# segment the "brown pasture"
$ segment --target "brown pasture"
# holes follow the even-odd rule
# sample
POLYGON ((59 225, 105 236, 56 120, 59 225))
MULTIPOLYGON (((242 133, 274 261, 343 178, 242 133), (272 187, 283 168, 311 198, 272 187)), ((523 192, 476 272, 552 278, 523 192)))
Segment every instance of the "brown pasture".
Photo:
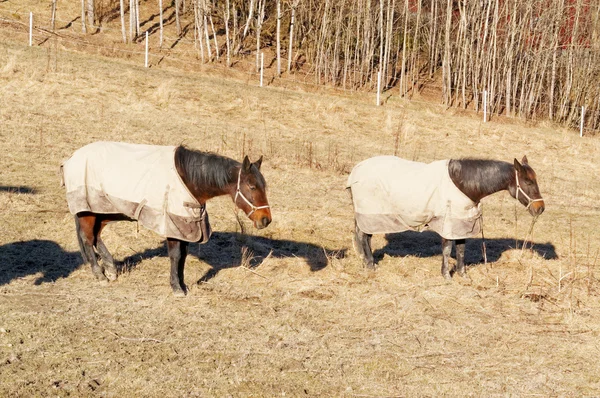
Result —
POLYGON ((581 396, 600 395, 600 355, 599 174, 600 140, 548 124, 499 119, 483 124, 480 116, 390 96, 382 107, 375 107, 373 95, 256 86, 256 82, 165 67, 144 68, 138 62, 67 51, 58 47, 30 47, 4 36, 0 42, 0 396, 335 396, 358 397, 407 396, 581 396), (192 245, 185 271, 190 294, 184 299, 172 298, 164 240, 131 222, 109 225, 104 239, 122 269, 117 282, 101 285, 81 262, 71 217, 59 182, 58 165, 76 149, 97 139, 171 145, 180 143, 239 159, 264 155, 263 172, 268 182, 274 223, 258 232, 234 210, 230 198, 214 199, 208 206, 215 235, 207 245, 192 245), (482 261, 479 238, 467 242, 468 277, 447 282, 440 276, 441 252, 439 236, 426 233, 377 236, 372 240, 378 264, 376 272, 363 269, 351 246, 352 207, 343 185, 354 163, 376 154, 393 154, 420 161, 467 156, 512 160, 527 154, 546 200, 546 210, 527 237, 532 217, 505 192, 483 200, 488 263, 482 261))

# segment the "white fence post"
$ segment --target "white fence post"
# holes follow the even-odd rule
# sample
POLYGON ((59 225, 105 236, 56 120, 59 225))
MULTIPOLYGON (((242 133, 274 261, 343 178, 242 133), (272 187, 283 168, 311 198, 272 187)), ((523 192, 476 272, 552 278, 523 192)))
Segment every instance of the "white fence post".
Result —
POLYGON ((148 33, 146 30, 145 39, 145 67, 148 68, 148 52, 149 46, 148 33))
POLYGON ((263 83, 264 67, 264 53, 261 52, 260 77, 260 87, 263 87, 263 83))
POLYGON ((487 121, 487 92, 485 89, 483 92, 483 122, 486 123, 487 121))
POLYGON ((382 78, 381 74, 381 70, 378 71, 377 80, 377 92, 376 101, 376 105, 379 106, 381 105, 380 99, 381 87, 381 78, 382 78))
POLYGON ((29 33, 29 46, 32 46, 32 42, 33 28, 33 14, 34 13, 30 12, 30 16, 29 33))
POLYGON ((580 130, 580 137, 584 136, 583 135, 584 124, 585 118, 585 108, 583 105, 581 108, 581 113, 580 130))

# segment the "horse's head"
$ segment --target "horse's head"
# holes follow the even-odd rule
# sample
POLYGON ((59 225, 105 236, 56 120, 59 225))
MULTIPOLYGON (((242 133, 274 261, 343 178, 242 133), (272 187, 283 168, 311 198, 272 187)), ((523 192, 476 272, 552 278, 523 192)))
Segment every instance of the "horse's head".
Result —
POLYGON ((536 172, 530 167, 526 156, 524 156, 520 164, 517 159, 514 159, 515 179, 514 186, 512 183, 509 190, 512 196, 522 203, 528 210, 532 216, 538 216, 544 211, 545 207, 544 201, 540 193, 536 178, 536 172))
POLYGON ((258 230, 267 227, 272 220, 270 209, 266 195, 266 182, 260 171, 262 160, 262 155, 257 162, 251 163, 247 155, 245 157, 238 173, 237 187, 234 198, 234 203, 245 212, 248 217, 253 221, 254 225, 258 230))

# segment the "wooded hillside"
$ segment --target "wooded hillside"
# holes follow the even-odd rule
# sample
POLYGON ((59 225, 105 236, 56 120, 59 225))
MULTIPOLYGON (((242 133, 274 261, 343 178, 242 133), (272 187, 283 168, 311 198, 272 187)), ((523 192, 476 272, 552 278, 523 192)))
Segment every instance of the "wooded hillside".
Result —
MULTIPOLYGON (((410 97, 425 87, 437 89, 440 102, 446 105, 479 110, 486 90, 491 113, 533 119, 545 118, 578 127, 581 117, 581 107, 585 105, 585 129, 592 130, 600 129, 600 2, 596 0, 551 0, 547 2, 514 0, 463 1, 447 0, 177 0, 81 0, 79 21, 71 21, 88 34, 96 33, 109 25, 119 29, 124 43, 143 40, 146 31, 159 37, 162 46, 164 29, 171 29, 177 37, 177 45, 193 45, 199 62, 235 65, 234 60, 249 57, 260 67, 259 52, 267 50, 274 62, 267 64, 278 77, 287 73, 306 74, 309 81, 351 89, 370 90, 377 86, 377 76, 381 71, 383 88, 410 97)), ((61 10, 63 0, 48 0, 49 8, 61 10)))

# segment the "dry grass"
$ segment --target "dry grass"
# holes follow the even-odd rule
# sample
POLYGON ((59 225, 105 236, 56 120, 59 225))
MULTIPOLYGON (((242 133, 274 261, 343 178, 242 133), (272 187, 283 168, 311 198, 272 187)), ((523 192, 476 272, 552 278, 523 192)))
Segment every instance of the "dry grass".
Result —
POLYGON ((576 396, 600 394, 598 331, 600 327, 598 212, 600 141, 549 125, 528 125, 510 122, 481 124, 479 119, 390 97, 385 107, 374 107, 372 98, 258 88, 240 81, 159 68, 147 70, 126 62, 38 47, 26 48, 5 38, 0 43, 0 358, 0 396, 276 396, 352 396, 511 395, 576 396), (81 266, 73 225, 58 178, 58 164, 80 146, 95 140, 117 140, 157 144, 183 144, 235 157, 265 155, 264 169, 274 216, 273 224, 259 233, 245 224, 248 235, 242 235, 229 198, 208 202, 215 235, 207 245, 193 245, 185 272, 190 293, 186 299, 173 299, 168 282, 168 262, 162 239, 127 222, 108 227, 104 238, 123 270, 116 283, 97 284, 88 268, 81 266), (441 253, 438 237, 430 233, 374 237, 378 270, 365 271, 351 249, 352 209, 344 187, 347 173, 356 162, 374 154, 393 154, 422 161, 461 156, 478 156, 509 160, 526 154, 536 171, 548 208, 534 227, 533 249, 520 250, 532 218, 504 192, 484 200, 484 212, 489 264, 482 264, 478 238, 467 243, 468 278, 445 282, 440 275, 441 253))

